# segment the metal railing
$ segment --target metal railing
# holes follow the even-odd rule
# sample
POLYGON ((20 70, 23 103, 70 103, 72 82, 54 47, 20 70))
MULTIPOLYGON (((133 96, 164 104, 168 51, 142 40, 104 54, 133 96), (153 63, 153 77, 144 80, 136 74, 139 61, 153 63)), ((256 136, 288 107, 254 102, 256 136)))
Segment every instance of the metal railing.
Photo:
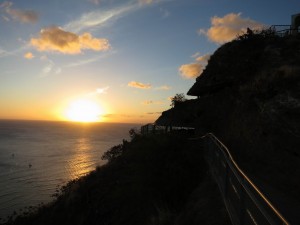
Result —
POLYGON ((172 132, 177 131, 182 131, 191 132, 195 130, 195 128, 191 127, 186 127, 170 126, 172 125, 166 126, 162 126, 151 123, 141 126, 141 130, 140 131, 142 135, 155 134, 159 134, 172 132))
POLYGON ((267 198, 247 176, 240 168, 233 158, 227 147, 211 133, 209 133, 202 137, 206 146, 204 149, 205 153, 205 157, 210 167, 212 174, 218 185, 225 203, 227 210, 234 225, 246 225, 250 224, 261 225, 269 224, 273 225, 278 224, 290 224, 277 209, 272 204, 267 198))
POLYGON ((273 25, 268 29, 272 32, 279 36, 281 36, 281 37, 290 35, 299 33, 299 30, 295 28, 294 28, 290 25, 273 25))

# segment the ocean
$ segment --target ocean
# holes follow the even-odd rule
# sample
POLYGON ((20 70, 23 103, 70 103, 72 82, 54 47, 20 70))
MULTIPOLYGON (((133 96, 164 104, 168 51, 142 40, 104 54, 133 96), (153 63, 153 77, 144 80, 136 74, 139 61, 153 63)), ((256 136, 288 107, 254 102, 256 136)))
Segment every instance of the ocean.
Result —
POLYGON ((52 196, 58 188, 65 184, 69 181, 83 176, 97 167, 106 163, 101 158, 102 154, 112 146, 122 143, 123 138, 129 140, 129 129, 140 126, 135 124, 96 123, 86 124, 67 122, 29 121, 0 120, 0 218, 5 218, 13 213, 14 211, 18 212, 26 207, 32 206, 36 206, 42 202, 47 203, 54 199, 52 196))

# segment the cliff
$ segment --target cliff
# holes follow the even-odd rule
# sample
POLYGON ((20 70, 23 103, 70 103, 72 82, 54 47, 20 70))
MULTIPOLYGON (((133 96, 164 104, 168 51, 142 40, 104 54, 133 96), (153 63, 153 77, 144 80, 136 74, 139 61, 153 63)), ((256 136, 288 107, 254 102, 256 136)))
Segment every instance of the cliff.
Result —
POLYGON ((263 31, 256 34, 243 36, 222 46, 212 55, 204 72, 197 78, 195 83, 188 92, 188 95, 198 96, 198 99, 186 101, 182 106, 173 108, 166 111, 155 122, 160 125, 171 124, 173 119, 175 125, 179 123, 195 127, 199 135, 209 132, 213 132, 217 136, 227 145, 240 165, 255 182, 264 189, 270 187, 266 192, 276 202, 275 193, 279 193, 286 199, 299 207, 300 203, 300 181, 296 178, 300 176, 300 53, 300 35, 279 37, 274 33, 263 31))

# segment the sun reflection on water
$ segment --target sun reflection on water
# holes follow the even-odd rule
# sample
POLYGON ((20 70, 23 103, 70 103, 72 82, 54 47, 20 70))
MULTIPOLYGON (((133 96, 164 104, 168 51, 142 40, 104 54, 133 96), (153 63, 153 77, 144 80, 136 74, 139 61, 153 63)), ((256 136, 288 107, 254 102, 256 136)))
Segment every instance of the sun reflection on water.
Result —
POLYGON ((67 171, 68 169, 69 179, 75 179, 80 177, 86 174, 95 168, 95 163, 94 163, 92 158, 92 154, 90 153, 91 149, 90 139, 86 137, 82 137, 77 140, 77 141, 74 147, 76 152, 72 155, 72 158, 70 158, 67 167, 68 165, 67 171))

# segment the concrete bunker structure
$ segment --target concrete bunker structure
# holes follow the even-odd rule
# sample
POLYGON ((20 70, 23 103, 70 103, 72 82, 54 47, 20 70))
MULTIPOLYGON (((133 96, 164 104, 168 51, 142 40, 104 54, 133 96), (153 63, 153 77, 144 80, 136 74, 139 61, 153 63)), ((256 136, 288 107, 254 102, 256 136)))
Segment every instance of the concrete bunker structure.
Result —
POLYGON ((296 34, 299 33, 300 21, 300 13, 296 14, 295 14, 291 16, 291 26, 292 34, 296 34))

